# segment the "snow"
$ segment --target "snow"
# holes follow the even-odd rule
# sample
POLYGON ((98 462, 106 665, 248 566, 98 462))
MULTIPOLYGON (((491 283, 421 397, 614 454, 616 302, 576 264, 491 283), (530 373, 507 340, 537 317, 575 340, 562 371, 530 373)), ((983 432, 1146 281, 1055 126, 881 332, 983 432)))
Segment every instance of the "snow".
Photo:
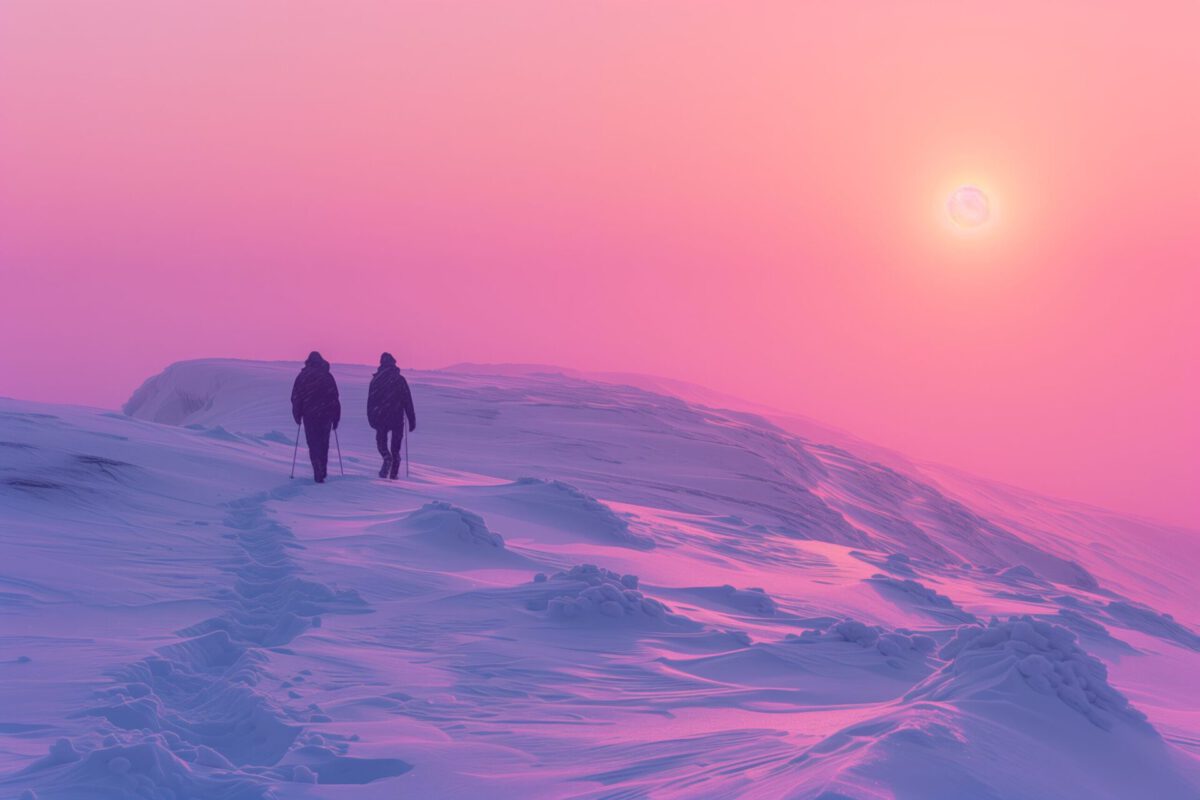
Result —
POLYGON ((373 437, 361 416, 371 367, 334 365, 346 411, 339 433, 347 474, 314 486, 304 466, 288 480, 295 437, 287 399, 297 364, 212 360, 175 364, 137 389, 121 413, 0 399, 0 725, 0 796, 38 798, 278 798, 507 797, 1190 798, 1200 795, 1200 650, 1192 578, 1198 546, 1179 532, 928 470, 817 424, 719 407, 728 399, 659 381, 477 365, 409 374, 420 416, 410 480, 380 481, 373 437))

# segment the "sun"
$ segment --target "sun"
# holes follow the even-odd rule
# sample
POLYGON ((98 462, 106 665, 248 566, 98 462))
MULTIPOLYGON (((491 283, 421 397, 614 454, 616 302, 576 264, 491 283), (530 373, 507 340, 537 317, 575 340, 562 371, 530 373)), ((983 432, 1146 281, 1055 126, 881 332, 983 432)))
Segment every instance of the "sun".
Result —
POLYGON ((991 217, 991 205, 988 195, 976 186, 970 185, 964 185, 955 189, 946 200, 946 208, 952 221, 959 227, 965 229, 976 229, 987 224, 991 217))

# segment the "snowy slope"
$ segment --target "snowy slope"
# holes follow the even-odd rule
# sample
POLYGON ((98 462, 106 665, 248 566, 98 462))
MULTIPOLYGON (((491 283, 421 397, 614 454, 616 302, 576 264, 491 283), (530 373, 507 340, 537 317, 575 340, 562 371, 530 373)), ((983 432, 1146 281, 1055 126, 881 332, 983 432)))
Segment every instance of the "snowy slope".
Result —
POLYGON ((0 797, 72 798, 715 797, 875 798, 1192 798, 1200 796, 1200 623, 1191 588, 1197 537, 950 474, 882 464, 850 437, 806 439, 763 417, 629 385, 543 370, 470 367, 410 374, 418 410, 411 479, 382 482, 364 411, 368 367, 335 366, 345 408, 340 437, 347 475, 319 487, 310 482, 302 445, 297 480, 288 480, 295 433, 287 400, 297 365, 214 360, 175 364, 137 390, 121 413, 0 400, 0 797))

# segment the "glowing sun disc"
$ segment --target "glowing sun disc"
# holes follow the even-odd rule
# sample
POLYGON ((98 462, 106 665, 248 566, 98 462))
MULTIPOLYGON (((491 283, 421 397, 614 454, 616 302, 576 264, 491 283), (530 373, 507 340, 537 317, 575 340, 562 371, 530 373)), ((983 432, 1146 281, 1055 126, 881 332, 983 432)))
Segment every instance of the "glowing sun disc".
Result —
POLYGON ((959 226, 965 228, 976 228, 984 224, 989 220, 991 211, 988 197, 983 191, 974 186, 967 185, 960 187, 953 191, 947 200, 946 206, 951 219, 959 226))

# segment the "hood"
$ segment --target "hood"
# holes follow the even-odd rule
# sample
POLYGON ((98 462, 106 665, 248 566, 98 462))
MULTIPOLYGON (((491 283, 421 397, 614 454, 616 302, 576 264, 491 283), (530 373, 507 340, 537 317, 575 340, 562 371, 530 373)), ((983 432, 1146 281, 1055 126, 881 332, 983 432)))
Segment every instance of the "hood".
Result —
POLYGON ((329 370, 330 364, 322 357, 318 351, 312 351, 307 358, 304 365, 309 368, 329 370))

